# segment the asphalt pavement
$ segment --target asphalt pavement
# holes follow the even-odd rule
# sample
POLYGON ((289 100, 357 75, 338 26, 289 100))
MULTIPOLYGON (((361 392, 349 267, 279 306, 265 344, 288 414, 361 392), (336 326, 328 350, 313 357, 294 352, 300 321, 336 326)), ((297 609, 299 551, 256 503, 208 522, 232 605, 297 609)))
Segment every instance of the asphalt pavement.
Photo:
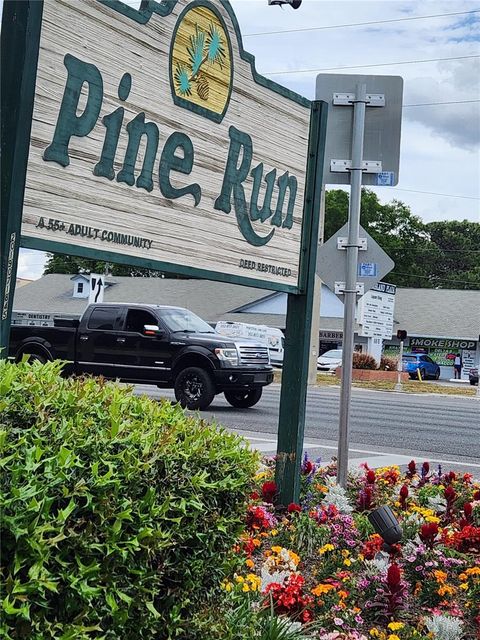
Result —
MULTIPOLYGON (((480 402, 478 398, 433 394, 413 394, 375 391, 353 388, 352 393, 349 460, 352 468, 366 461, 372 467, 394 464, 405 465, 414 457, 418 463, 428 459, 435 470, 440 464, 443 470, 453 470, 472 473, 475 477, 480 478, 480 402)), ((217 396, 211 406, 200 414, 205 419, 212 420, 246 437, 254 447, 268 455, 275 454, 280 394, 280 384, 273 384, 266 388, 258 405, 249 409, 235 409, 228 404, 222 395, 217 396)), ((321 457, 325 463, 336 455, 339 407, 339 387, 309 387, 307 399, 304 448, 314 458, 321 457)), ((156 398, 164 397, 173 400, 173 391, 138 385, 135 391, 156 398)))

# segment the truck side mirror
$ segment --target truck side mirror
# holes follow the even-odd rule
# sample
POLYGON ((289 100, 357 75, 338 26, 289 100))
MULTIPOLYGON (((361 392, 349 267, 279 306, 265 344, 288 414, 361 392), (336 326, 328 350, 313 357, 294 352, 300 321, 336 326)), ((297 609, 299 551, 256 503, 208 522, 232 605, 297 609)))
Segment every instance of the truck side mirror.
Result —
POLYGON ((143 335, 148 336, 153 336, 160 337, 164 335, 164 330, 159 328, 158 325, 144 325, 143 330, 143 335))

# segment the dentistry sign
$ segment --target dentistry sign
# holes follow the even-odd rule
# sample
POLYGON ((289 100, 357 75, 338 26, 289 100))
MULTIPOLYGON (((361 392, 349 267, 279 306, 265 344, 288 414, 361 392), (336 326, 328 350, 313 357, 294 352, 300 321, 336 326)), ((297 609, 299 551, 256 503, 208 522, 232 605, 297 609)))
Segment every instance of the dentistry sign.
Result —
POLYGON ((302 226, 311 102, 257 74, 253 57, 244 51, 236 17, 228 2, 204 0, 148 1, 138 10, 118 0, 44 0, 39 33, 39 47, 21 229, 21 246, 133 264, 168 271, 295 292, 299 286, 302 226))

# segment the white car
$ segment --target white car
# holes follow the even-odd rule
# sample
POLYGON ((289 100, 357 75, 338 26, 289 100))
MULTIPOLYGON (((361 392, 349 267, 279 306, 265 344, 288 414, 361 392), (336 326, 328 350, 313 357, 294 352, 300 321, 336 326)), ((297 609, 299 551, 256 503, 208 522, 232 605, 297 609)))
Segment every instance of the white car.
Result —
POLYGON ((330 350, 318 357, 317 362, 317 369, 320 371, 334 373, 337 368, 341 366, 342 360, 342 349, 333 349, 335 350, 330 350))

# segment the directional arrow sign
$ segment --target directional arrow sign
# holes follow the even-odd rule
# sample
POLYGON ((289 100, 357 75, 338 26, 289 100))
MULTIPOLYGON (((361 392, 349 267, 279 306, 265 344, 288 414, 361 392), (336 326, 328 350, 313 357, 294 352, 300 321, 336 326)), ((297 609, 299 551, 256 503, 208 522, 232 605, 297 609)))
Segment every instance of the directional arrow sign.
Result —
MULTIPOLYGON (((394 263, 373 238, 360 226, 359 231, 360 245, 364 245, 364 239, 366 239, 367 250, 358 250, 357 283, 363 285, 363 293, 371 289, 388 273, 395 267, 394 263)), ((346 249, 338 249, 339 238, 348 238, 348 222, 340 230, 318 249, 316 271, 322 280, 335 293, 335 283, 346 281, 346 249)), ((343 301, 343 294, 336 294, 343 301)))
POLYGON ((89 304, 96 303, 102 303, 104 295, 105 281, 104 276, 96 274, 90 274, 90 285, 89 300, 89 304))

